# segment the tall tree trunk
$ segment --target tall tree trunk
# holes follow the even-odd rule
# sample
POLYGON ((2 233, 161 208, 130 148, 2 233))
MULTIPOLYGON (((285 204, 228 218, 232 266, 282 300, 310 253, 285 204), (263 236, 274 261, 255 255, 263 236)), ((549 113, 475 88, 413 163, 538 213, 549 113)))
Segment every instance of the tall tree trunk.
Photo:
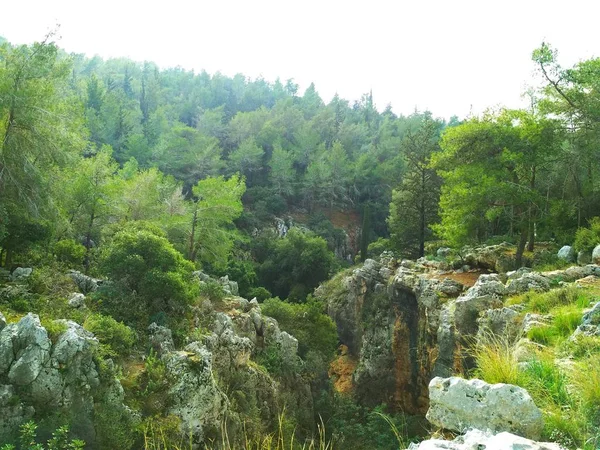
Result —
POLYGON ((95 219, 95 209, 93 209, 90 218, 86 235, 86 239, 85 243, 86 251, 84 259, 84 270, 85 274, 88 274, 90 265, 90 257, 91 241, 91 237, 93 226, 95 219))
POLYGON ((524 224, 521 229, 520 237, 516 252, 515 261, 516 269, 517 269, 523 266, 523 254, 524 252, 528 234, 528 227, 524 224))
POLYGON ((189 242, 188 247, 188 259, 193 262, 195 261, 197 254, 197 250, 195 244, 195 234, 197 223, 197 209, 195 209, 193 214, 192 223, 192 228, 190 234, 189 242))
POLYGON ((424 257, 425 234, 426 222, 425 199, 425 169, 422 169, 421 172, 421 196, 419 208, 420 217, 419 232, 419 257, 424 257))

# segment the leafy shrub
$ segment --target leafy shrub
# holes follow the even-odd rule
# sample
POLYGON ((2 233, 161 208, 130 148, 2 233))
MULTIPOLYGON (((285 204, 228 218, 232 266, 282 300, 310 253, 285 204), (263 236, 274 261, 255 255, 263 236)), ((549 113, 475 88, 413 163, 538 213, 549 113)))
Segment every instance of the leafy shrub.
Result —
POLYGON ((248 291, 247 296, 250 299, 256 297, 257 301, 262 302, 263 302, 267 299, 272 297, 272 294, 265 288, 261 286, 255 288, 253 288, 248 291))
POLYGON ((285 238, 260 244, 267 246, 259 252, 266 258, 262 261, 259 254, 257 260, 262 263, 259 270, 259 282, 275 295, 281 298, 289 298, 294 301, 303 301, 307 295, 323 281, 327 279, 337 268, 336 260, 334 254, 328 250, 326 241, 322 238, 296 229, 291 229, 285 238))
MULTIPOLYGON (((123 294, 119 299, 139 304, 133 306, 143 310, 149 315, 164 312, 180 318, 197 291, 197 284, 192 282, 193 264, 185 260, 181 254, 177 252, 165 237, 143 229, 138 231, 133 227, 127 227, 114 235, 102 253, 100 265, 102 271, 123 294)), ((109 290, 104 292, 109 295, 116 293, 109 290)))
POLYGON ((57 342, 59 336, 63 334, 67 330, 67 326, 64 321, 54 320, 42 320, 41 324, 46 330, 50 339, 53 343, 57 342))
POLYGON ((376 258, 380 256, 384 251, 389 251, 392 249, 392 245, 389 239, 379 237, 376 241, 372 242, 368 245, 368 249, 367 253, 368 257, 372 258, 376 258))
POLYGON ((300 357, 304 357, 310 350, 318 352, 330 361, 337 347, 338 340, 336 326, 330 317, 325 314, 325 304, 309 296, 306 304, 294 304, 285 302, 277 298, 268 299, 262 305, 262 313, 277 320, 281 329, 292 335, 298 340, 300 357))
POLYGON ((81 244, 71 239, 57 241, 54 245, 53 251, 54 255, 59 262, 72 266, 81 266, 87 249, 81 244))
POLYGON ((596 246, 600 244, 600 217, 595 217, 590 220, 588 228, 579 228, 576 233, 575 238, 574 247, 576 251, 582 251, 591 252, 594 248, 596 246))
POLYGON ((112 317, 99 314, 93 314, 87 317, 83 325, 85 329, 91 332, 97 337, 101 344, 105 345, 105 351, 108 356, 118 356, 123 357, 129 354, 135 342, 135 334, 132 329, 121 322, 118 322, 112 317))
POLYGON ((207 298, 212 302, 218 302, 224 299, 225 295, 225 291, 222 285, 217 281, 213 279, 210 279, 204 282, 200 282, 199 294, 207 298))
MULTIPOLYGON (((47 442, 47 446, 45 447, 41 444, 37 443, 37 425, 32 420, 21 425, 19 441, 21 450, 83 450, 85 446, 85 442, 78 440, 69 440, 69 428, 65 426, 59 428, 52 434, 52 438, 47 442)), ((11 444, 4 444, 0 449, 1 450, 14 450, 18 448, 11 444)))

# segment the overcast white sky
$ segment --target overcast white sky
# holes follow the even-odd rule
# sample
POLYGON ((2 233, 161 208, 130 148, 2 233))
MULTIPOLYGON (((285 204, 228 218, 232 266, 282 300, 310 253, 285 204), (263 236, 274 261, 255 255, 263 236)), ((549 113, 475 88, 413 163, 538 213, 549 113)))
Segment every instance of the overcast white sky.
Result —
POLYGON ((437 116, 465 115, 496 105, 519 106, 525 86, 535 80, 530 54, 544 39, 558 49, 560 61, 566 66, 600 54, 600 35, 598 28, 600 0, 502 0, 409 1, 265 0, 161 1, 105 0, 101 2, 56 0, 4 0, 0 17, 0 34, 14 43, 28 43, 41 39, 55 23, 61 24, 59 45, 68 51, 108 57, 128 57, 137 61, 152 60, 162 67, 175 66, 230 75, 241 73, 254 78, 261 75, 268 80, 295 78, 302 91, 313 81, 324 100, 328 102, 335 93, 353 101, 372 88, 375 102, 381 110, 390 102, 395 112, 408 114, 415 109, 429 109, 437 116))

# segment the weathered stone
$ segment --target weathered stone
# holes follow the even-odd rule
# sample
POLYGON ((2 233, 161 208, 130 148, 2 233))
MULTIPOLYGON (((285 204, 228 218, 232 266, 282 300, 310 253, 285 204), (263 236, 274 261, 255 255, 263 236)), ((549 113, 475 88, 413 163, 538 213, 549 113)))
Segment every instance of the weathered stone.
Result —
POLYGON ((550 288, 550 280, 537 272, 526 272, 516 277, 510 278, 506 286, 506 291, 508 295, 515 295, 527 292, 531 290, 538 292, 547 292, 550 288))
POLYGON ((592 254, 592 263, 600 265, 600 245, 598 245, 593 249, 592 254))
POLYGON ((439 257, 446 257, 450 255, 452 251, 452 249, 447 247, 441 247, 437 249, 436 254, 439 257))
POLYGON ((600 302, 597 302, 592 308, 591 310, 585 313, 582 319, 582 322, 575 331, 570 339, 576 339, 578 335, 595 336, 600 336, 600 302))
POLYGON ((167 353, 164 358, 168 372, 174 381, 169 387, 169 394, 172 404, 168 411, 180 419, 182 435, 191 437, 194 445, 202 444, 205 439, 206 429, 219 429, 222 418, 227 412, 229 406, 226 395, 218 388, 212 372, 212 354, 205 348, 192 343, 184 351, 167 353))
POLYGON ((478 341, 484 341, 489 335, 498 336, 506 339, 512 343, 522 332, 521 322, 518 320, 519 314, 513 309, 504 307, 504 308, 486 310, 479 319, 478 341))
POLYGON ((30 268, 23 268, 19 267, 14 270, 11 276, 11 281, 16 281, 23 280, 30 277, 34 269, 30 268))
POLYGON ((86 294, 93 292, 97 290, 99 285, 98 280, 81 273, 81 272, 72 270, 68 273, 77 286, 81 293, 86 294))
POLYGON ((557 254, 558 259, 560 259, 569 262, 574 262, 576 257, 575 251, 573 247, 571 246, 566 245, 562 247, 561 247, 557 254))
POLYGON ((2 331, 2 330, 7 324, 6 320, 3 314, 0 311, 0 331, 2 331))
POLYGON ((582 265, 586 265, 591 263, 592 261, 592 256, 591 252, 587 251, 579 251, 577 254, 577 264, 582 265))
POLYGON ((219 281, 223 287, 223 289, 227 295, 231 295, 235 296, 239 295, 239 292, 238 283, 234 281, 229 280, 229 278, 227 274, 219 279, 219 281))
POLYGON ((85 295, 81 293, 73 293, 69 299, 68 301, 68 305, 73 308, 79 308, 83 306, 85 306, 85 295))
POLYGON ((150 336, 150 343, 155 352, 160 356, 172 351, 175 349, 171 330, 163 326, 160 326, 155 323, 151 323, 148 329, 150 336))
POLYGON ((470 380, 454 377, 444 379, 436 376, 429 384, 430 402, 430 407, 427 413, 427 419, 436 426, 455 431, 462 432, 470 428, 488 429, 494 432, 508 431, 532 439, 539 439, 543 429, 543 420, 542 413, 525 390, 517 386, 505 384, 489 384, 477 379, 470 380))
POLYGON ((484 449, 493 450, 563 450, 559 444, 533 441, 517 435, 506 432, 502 432, 495 435, 489 432, 485 432, 475 429, 470 429, 465 435, 459 436, 451 441, 439 439, 431 439, 423 441, 417 444, 409 444, 409 450, 480 450, 484 449))

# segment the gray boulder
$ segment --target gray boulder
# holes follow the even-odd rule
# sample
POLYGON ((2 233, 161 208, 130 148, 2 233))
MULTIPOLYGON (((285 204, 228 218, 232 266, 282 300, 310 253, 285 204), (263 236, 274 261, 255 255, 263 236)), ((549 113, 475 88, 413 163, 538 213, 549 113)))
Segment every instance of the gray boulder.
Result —
POLYGON ((96 291, 98 289, 99 281, 78 271, 72 270, 68 273, 77 286, 81 293, 86 294, 96 291))
POLYGON ((33 269, 31 268, 21 268, 19 267, 14 270, 11 276, 11 281, 16 281, 23 280, 30 277, 32 273, 33 269))
POLYGON ((585 313, 582 319, 582 322, 575 331, 570 339, 576 339, 578 335, 595 336, 600 336, 600 302, 597 302, 592 308, 591 310, 585 313))
POLYGON ((527 292, 531 290, 538 292, 547 292, 550 288, 550 280, 537 272, 526 272, 517 277, 509 278, 506 289, 508 295, 515 295, 527 292))
POLYGON ((0 311, 0 331, 2 331, 2 330, 7 324, 6 320, 3 314, 0 311))
POLYGON ((561 247, 557 254, 557 257, 562 260, 570 262, 574 262, 576 257, 575 251, 573 247, 571 246, 566 245, 562 247, 561 247))
POLYGON ((600 245, 598 245, 593 249, 592 254, 592 263, 600 265, 600 245))
POLYGON ((475 428, 489 430, 496 432, 508 431, 532 439, 540 439, 544 424, 541 411, 534 403, 527 391, 517 386, 505 384, 497 384, 491 385, 479 379, 467 380, 455 377, 445 378, 436 377, 429 383, 430 405, 426 418, 433 424, 442 428, 459 432, 463 432, 470 428, 475 428))
POLYGON ((458 331, 464 335, 477 333, 478 328, 478 319, 481 313, 489 309, 494 309, 502 306, 502 298, 506 293, 506 289, 504 285, 497 274, 491 274, 487 275, 481 275, 473 287, 472 287, 463 295, 458 298, 455 303, 455 324, 458 331))
POLYGON ((80 308, 85 306, 85 295, 81 293, 73 293, 69 299, 68 301, 68 305, 73 308, 80 308))
POLYGON ((591 263, 592 261, 592 256, 591 252, 587 251, 579 251, 577 255, 577 264, 582 265, 586 265, 591 263))
POLYGON ((465 435, 459 436, 451 441, 439 439, 431 439, 415 444, 410 444, 409 450, 480 450, 484 449, 495 450, 562 450, 561 445, 554 443, 538 442, 521 437, 507 432, 503 432, 496 434, 481 431, 476 429, 471 429, 465 435))
POLYGON ((172 336, 171 330, 163 326, 160 326, 153 322, 148 328, 149 333, 150 337, 150 343, 154 351, 160 356, 161 356, 169 352, 174 351, 175 347, 172 336))

